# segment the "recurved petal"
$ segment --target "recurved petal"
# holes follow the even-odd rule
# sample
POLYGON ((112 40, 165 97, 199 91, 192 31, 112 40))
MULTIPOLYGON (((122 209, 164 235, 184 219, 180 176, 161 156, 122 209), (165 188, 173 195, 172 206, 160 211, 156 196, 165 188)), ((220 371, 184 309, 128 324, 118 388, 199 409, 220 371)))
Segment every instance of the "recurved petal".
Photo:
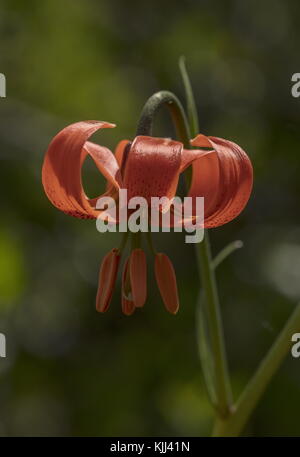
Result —
MULTIPOLYGON (((166 213, 166 217, 168 215, 170 222, 167 222, 167 226, 174 227, 182 227, 184 223, 185 227, 187 227, 192 224, 193 226, 199 228, 203 226, 203 215, 196 215, 196 206, 194 200, 192 203, 193 208, 189 217, 186 217, 184 207, 181 202, 174 199, 168 213, 166 213)), ((181 156, 181 162, 180 173, 184 172, 189 166, 198 163, 196 162, 202 163, 203 159, 208 157, 213 154, 214 154, 214 150, 183 149, 181 156), (202 161, 198 160, 201 159, 202 161)), ((165 224, 164 219, 161 219, 161 225, 164 226, 165 224)))
POLYGON ((124 153, 129 143, 130 145, 130 141, 125 139, 126 140, 121 140, 117 145, 115 151, 115 156, 119 166, 121 168, 122 163, 123 159, 124 153))
POLYGON ((99 146, 87 141, 90 136, 97 130, 101 128, 111 128, 115 125, 106 122, 96 121, 85 121, 73 124, 65 128, 55 136, 50 144, 45 156, 42 172, 42 181, 46 194, 51 202, 59 209, 70 215, 83 218, 96 218, 99 214, 85 194, 82 184, 81 175, 81 168, 87 154, 90 154, 99 169, 114 188, 120 188, 121 180, 120 170, 116 158, 109 149, 99 146))
POLYGON ((220 226, 230 221, 239 215, 244 208, 248 201, 251 193, 253 182, 253 171, 251 161, 245 152, 236 144, 227 140, 215 137, 207 137, 203 135, 199 135, 191 142, 193 146, 213 148, 213 152, 193 162, 193 174, 191 186, 188 195, 193 197, 200 196, 204 196, 205 213, 205 217, 204 221, 207 228, 220 226))
POLYGON ((124 177, 124 186, 128 191, 128 199, 135 196, 144 197, 150 205, 152 197, 166 197, 170 199, 174 197, 177 187, 181 164, 181 152, 183 148, 182 143, 168 139, 157 138, 145 136, 137 136, 133 142, 129 151, 125 166, 124 177))
POLYGON ((207 150, 189 149, 184 149, 181 156, 181 165, 180 172, 182 172, 195 161, 199 159, 209 155, 215 151, 211 150, 207 150))
POLYGON ((97 311, 101 312, 105 312, 108 308, 111 300, 113 291, 117 276, 120 259, 119 249, 113 249, 105 256, 102 262, 100 267, 99 276, 98 289, 96 299, 96 307, 97 311))
POLYGON ((135 305, 134 305, 132 293, 130 280, 129 263, 129 259, 127 259, 124 266, 122 276, 122 310, 125 315, 131 315, 135 310, 135 305))
POLYGON ((87 141, 84 146, 84 153, 82 159, 82 163, 88 153, 91 156, 95 163, 98 169, 103 175, 107 180, 109 184, 118 189, 121 183, 121 179, 120 168, 117 159, 108 148, 101 146, 89 141, 87 141))
POLYGON ((145 252, 141 248, 135 249, 131 252, 129 263, 131 288, 133 300, 135 307, 143 307, 145 303, 147 294, 147 268, 145 252))
MULTIPOLYGON (((115 149, 115 153, 114 154, 120 170, 121 178, 122 180, 122 175, 124 168, 128 151, 130 147, 131 143, 129 140, 121 140, 117 145, 115 149)), ((113 185, 108 179, 107 183, 106 188, 108 191, 112 189, 113 185)))
POLYGON ((157 253, 155 257, 155 275, 156 279, 160 292, 162 298, 166 308, 171 314, 176 314, 179 308, 179 302, 177 286, 176 277, 175 273, 174 268, 168 256, 162 253, 157 253))

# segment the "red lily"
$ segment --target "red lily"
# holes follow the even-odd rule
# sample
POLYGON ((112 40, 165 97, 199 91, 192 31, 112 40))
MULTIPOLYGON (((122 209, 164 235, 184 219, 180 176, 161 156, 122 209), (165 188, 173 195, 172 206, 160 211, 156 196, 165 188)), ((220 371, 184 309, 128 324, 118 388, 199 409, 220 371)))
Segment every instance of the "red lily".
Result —
MULTIPOLYGON (((42 181, 46 194, 53 205, 67 214, 81 218, 97 218, 102 211, 96 209, 96 203, 99 197, 91 199, 86 196, 81 182, 81 169, 87 154, 91 156, 99 170, 107 180, 107 190, 104 195, 118 199, 118 189, 125 188, 128 192, 128 199, 137 196, 144 197, 149 204, 152 197, 167 197, 171 200, 175 195, 180 174, 191 165, 193 169, 192 180, 188 195, 192 197, 202 196, 205 200, 204 227, 220 226, 234 219, 244 208, 250 196, 253 178, 251 162, 245 152, 236 144, 227 140, 199 135, 190 142, 194 146, 211 149, 184 149, 183 144, 174 140, 144 136, 137 136, 132 143, 126 140, 121 141, 116 149, 115 156, 108 148, 87 141, 96 130, 103 128, 113 128, 114 124, 97 121, 85 121, 70 125, 57 134, 50 144, 45 157, 42 173, 42 181)), ((143 251, 139 249, 133 251, 125 266, 123 277, 122 307, 125 314, 131 314, 136 307, 143 306, 146 296, 146 265, 143 251)), ((156 257, 155 272, 162 297, 168 310, 174 313, 178 310, 178 299, 175 275, 169 260, 164 257, 156 257), (167 288, 164 281, 170 283, 167 288), (163 276, 167 280, 159 280, 163 276)), ((118 264, 116 250, 114 255, 110 254, 104 259, 99 276, 99 288, 97 298, 97 309, 104 312, 108 307, 117 273, 118 264)))

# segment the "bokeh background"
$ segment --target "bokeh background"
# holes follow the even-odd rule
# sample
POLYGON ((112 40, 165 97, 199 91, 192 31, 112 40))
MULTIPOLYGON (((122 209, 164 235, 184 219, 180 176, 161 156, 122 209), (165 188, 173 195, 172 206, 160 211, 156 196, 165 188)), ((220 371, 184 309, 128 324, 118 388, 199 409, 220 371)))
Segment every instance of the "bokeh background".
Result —
MULTIPOLYGON (((177 273, 181 302, 180 312, 175 318, 165 311, 153 279, 152 260, 149 256, 149 297, 145 308, 129 318, 121 315, 119 282, 109 312, 97 315, 94 305, 99 265, 106 252, 119 244, 119 234, 99 235, 93 221, 76 220, 58 212, 45 197, 41 184, 41 167, 44 153, 52 137, 67 124, 80 120, 97 119, 115 122, 118 128, 94 136, 94 140, 113 148, 121 138, 133 138, 140 111, 147 97, 157 90, 168 89, 184 97, 178 69, 178 56, 185 55, 195 91, 202 132, 230 139, 241 145, 251 156, 255 171, 255 187, 250 203, 238 220, 210 232, 214 254, 232 240, 242 239, 245 247, 233 254, 218 268, 218 280, 230 367, 235 397, 239 394, 286 320, 300 296, 299 140, 300 100, 291 96, 291 75, 299 70, 299 4, 298 0, 208 1, 183 0, 179 1, 51 0, 2 0, 0 20, 1 47, 0 70, 7 78, 7 98, 0 99, 0 197, 1 211, 0 234, 0 329, 7 337, 7 359, 0 359, 0 436, 119 436, 201 436, 210 434, 213 415, 207 398, 197 352, 195 333, 195 307, 199 284, 193 246, 185 244, 181 234, 158 234, 155 244, 173 259, 177 273)), ((299 409, 300 397, 300 361, 289 356, 281 367, 252 417, 244 433, 256 436, 300 435, 299 409)), ((84 182, 89 193, 96 195, 104 186, 92 162, 86 161, 84 168, 84 182)), ((154 134, 165 136, 174 135, 167 113, 160 113, 154 134)))

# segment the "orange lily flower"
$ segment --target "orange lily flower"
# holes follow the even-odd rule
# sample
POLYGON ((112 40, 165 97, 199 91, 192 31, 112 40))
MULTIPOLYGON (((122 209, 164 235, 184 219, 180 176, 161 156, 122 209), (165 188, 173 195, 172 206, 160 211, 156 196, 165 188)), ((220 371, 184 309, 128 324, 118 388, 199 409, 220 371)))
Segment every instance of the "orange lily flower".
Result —
MULTIPOLYGON (((169 139, 146 136, 137 136, 131 144, 127 139, 120 142, 114 154, 107 148, 88 141, 90 136, 99 129, 116 127, 112 123, 97 121, 85 121, 70 125, 57 134, 50 144, 45 156, 42 172, 42 182, 47 196, 54 206, 67 214, 80 218, 97 218, 102 212, 95 207, 98 198, 88 198, 82 186, 81 169, 87 154, 91 156, 99 170, 107 180, 107 189, 104 195, 113 197, 117 202, 119 189, 127 189, 129 199, 135 196, 144 197, 151 205, 151 197, 167 197, 171 200, 175 196, 180 174, 191 165, 193 170, 191 185, 187 196, 194 197, 200 196, 205 198, 204 227, 208 228, 220 226, 234 219, 244 208, 251 194, 253 177, 251 163, 246 153, 236 144, 227 140, 199 135, 191 141, 192 146, 210 149, 184 149, 183 143, 169 139)), ((140 249, 134 249, 125 265, 122 282, 122 309, 125 314, 130 314, 138 307, 142 307, 146 299, 146 261, 144 252, 140 249)), ((155 262, 155 275, 166 308, 172 313, 177 313, 179 303, 174 269, 168 257, 163 254, 157 254, 155 262)), ((99 275, 99 285, 96 302, 97 310, 103 312, 108 308, 117 274, 120 257, 119 250, 113 250, 103 260, 99 275)))

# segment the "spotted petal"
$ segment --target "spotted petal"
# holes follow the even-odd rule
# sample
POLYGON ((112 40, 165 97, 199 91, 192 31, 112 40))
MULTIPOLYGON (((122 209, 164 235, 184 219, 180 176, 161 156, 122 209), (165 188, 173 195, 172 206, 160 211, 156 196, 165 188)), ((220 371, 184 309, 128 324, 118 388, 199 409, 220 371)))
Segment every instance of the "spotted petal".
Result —
POLYGON ((181 165, 181 154, 183 147, 182 143, 168 139, 148 137, 149 136, 137 136, 133 142, 128 155, 125 166, 124 179, 124 186, 128 192, 128 199, 137 196, 144 197, 149 205, 151 204, 151 197, 166 197, 171 200, 175 195, 179 177, 181 165))
POLYGON ((97 199, 89 200, 84 191, 81 178, 81 167, 88 153, 91 156, 99 170, 111 185, 107 194, 112 194, 114 189, 119 189, 121 184, 121 175, 119 166, 116 158, 112 152, 106 148, 87 141, 91 135, 99 129, 104 128, 113 128, 114 124, 98 121, 85 121, 70 125, 57 134, 50 144, 45 156, 42 173, 42 180, 45 191, 49 199, 57 208, 66 213, 73 216, 83 218, 95 218, 99 215, 100 211, 95 209, 95 202, 97 199))
POLYGON ((191 141, 193 146, 213 148, 213 152, 193 162, 193 174, 191 186, 188 195, 192 197, 203 196, 205 208, 204 219, 204 224, 206 228, 220 226, 232 220, 239 215, 244 208, 248 201, 251 193, 253 182, 253 169, 249 158, 245 152, 236 144, 227 140, 215 137, 207 137, 203 135, 199 135, 191 141))

